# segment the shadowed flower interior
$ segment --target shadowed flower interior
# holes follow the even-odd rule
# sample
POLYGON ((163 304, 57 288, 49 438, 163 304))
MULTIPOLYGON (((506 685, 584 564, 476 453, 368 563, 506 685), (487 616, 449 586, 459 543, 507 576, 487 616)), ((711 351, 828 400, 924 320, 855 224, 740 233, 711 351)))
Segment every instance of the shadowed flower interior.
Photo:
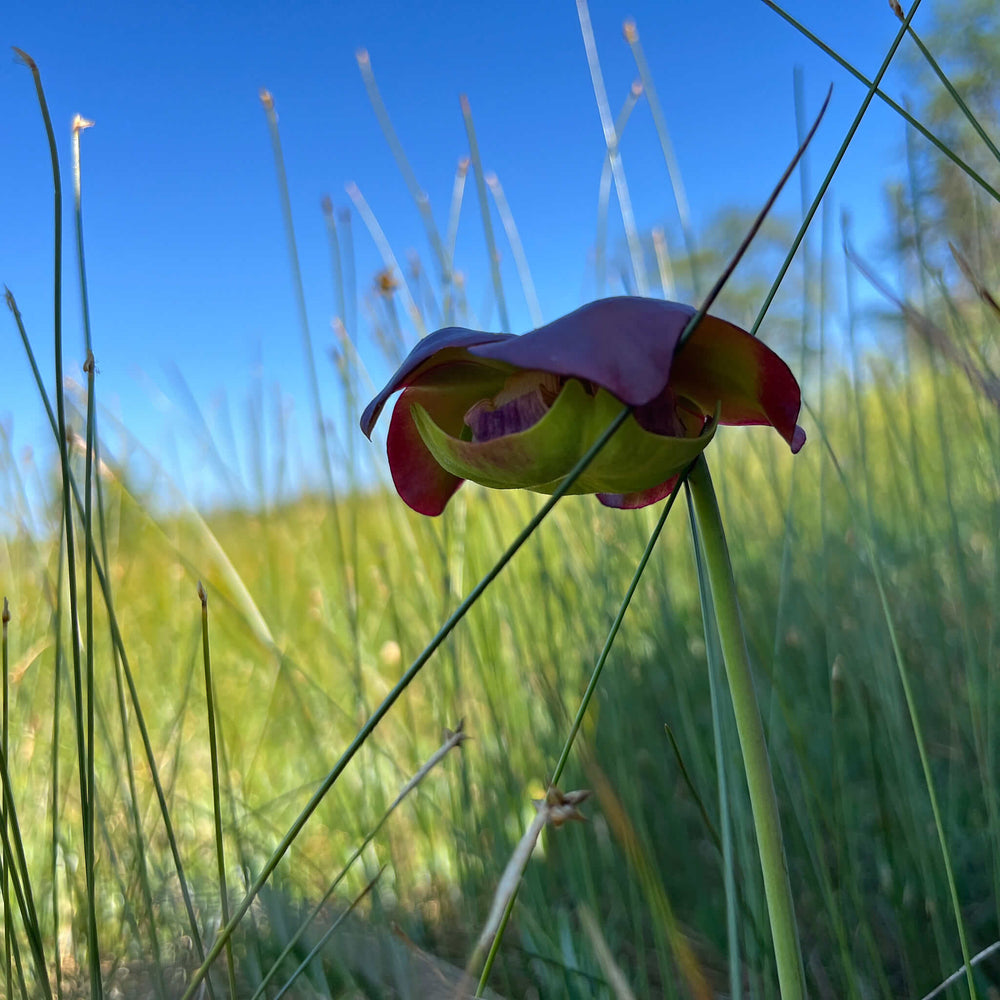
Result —
POLYGON ((491 488, 521 488, 551 494, 625 406, 633 411, 572 486, 571 493, 595 493, 607 507, 641 507, 667 496, 679 474, 711 439, 718 424, 771 424, 797 452, 806 438, 796 423, 800 406, 799 387, 784 361, 744 330, 707 315, 680 350, 677 341, 695 311, 689 306, 654 299, 622 297, 599 300, 521 337, 446 327, 421 341, 363 413, 361 427, 368 436, 390 395, 402 389, 390 421, 386 445, 394 484, 406 503, 421 514, 437 515, 466 478, 491 488))

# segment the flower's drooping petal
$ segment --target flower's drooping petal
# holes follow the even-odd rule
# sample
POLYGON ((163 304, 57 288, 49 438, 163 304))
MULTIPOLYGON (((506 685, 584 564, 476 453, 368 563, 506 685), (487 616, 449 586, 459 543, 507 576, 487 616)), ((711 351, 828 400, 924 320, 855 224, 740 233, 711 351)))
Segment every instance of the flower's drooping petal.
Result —
MULTIPOLYGON (((573 467, 621 411, 621 402, 605 390, 592 394, 578 381, 571 378, 544 417, 525 431, 486 441, 465 441, 441 426, 428 411, 415 404, 410 412, 422 439, 433 458, 454 477, 469 479, 491 488, 524 488, 543 493, 553 493, 573 467)), ((647 432, 630 416, 571 487, 569 493, 635 493, 655 487, 683 469, 710 441, 715 429, 714 421, 697 438, 668 437, 647 432)))
MULTIPOLYGON (((596 301, 522 336, 473 345, 468 348, 474 356, 502 361, 519 368, 545 371, 596 383, 629 405, 642 405, 654 399, 666 385, 678 339, 695 310, 684 304, 638 297, 615 297, 596 301)), ((699 326, 723 322, 707 316, 699 326)))
POLYGON ((477 364, 457 362, 426 371, 402 392, 393 410, 387 437, 387 453, 393 482, 401 498, 415 511, 430 516, 439 515, 463 480, 447 471, 428 450, 414 422, 414 410, 431 414, 439 426, 456 435, 461 433, 464 414, 475 401, 501 390, 505 374, 477 364))
POLYGON ((471 360, 467 348, 473 345, 489 344, 509 339, 514 335, 480 332, 457 327, 447 327, 426 336, 416 345, 385 386, 367 406, 360 420, 361 428, 368 438, 386 402, 394 392, 413 383, 425 372, 432 368, 458 361, 471 360))
POLYGON ((770 424, 785 438, 794 454, 804 445, 805 433, 797 424, 801 401, 799 386, 785 362, 759 340, 737 327, 720 320, 700 324, 674 360, 670 384, 677 395, 691 399, 707 413, 720 403, 720 423, 734 425, 770 424))
POLYGON ((603 493, 597 494, 597 498, 604 506, 617 509, 637 509, 657 502, 665 498, 672 492, 679 476, 675 475, 659 485, 646 490, 625 494, 617 494, 603 493))

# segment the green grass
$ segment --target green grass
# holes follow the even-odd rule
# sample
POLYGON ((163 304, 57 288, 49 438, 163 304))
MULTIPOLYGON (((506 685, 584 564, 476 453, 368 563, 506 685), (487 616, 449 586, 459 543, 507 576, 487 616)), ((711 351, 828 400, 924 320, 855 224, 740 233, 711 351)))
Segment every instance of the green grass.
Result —
MULTIPOLYGON (((95 462, 93 379, 90 396, 65 418, 91 446, 65 450, 67 479, 29 514, 44 529, 0 538, 0 572, 12 613, 4 631, 6 800, 4 996, 83 995, 178 996, 223 923, 218 844, 224 845, 229 910, 234 913, 320 786, 331 784, 233 933, 231 972, 221 956, 211 976, 215 996, 253 996, 281 954, 269 996, 302 964, 289 996, 425 995, 455 987, 483 926, 499 881, 561 753, 597 658, 661 511, 611 512, 585 496, 564 498, 446 637, 333 783, 331 771, 368 719, 545 501, 466 485, 440 520, 417 517, 387 488, 366 487, 354 449, 340 489, 256 509, 165 512, 105 446, 95 462), (61 506, 76 487, 82 499, 73 543, 81 595, 94 594, 93 626, 79 625, 87 669, 73 675, 74 621, 92 620, 68 586, 61 506), (461 719, 472 741, 435 755, 461 719), (88 470, 102 487, 92 510, 88 470), (209 595, 204 622, 198 581, 209 595)), ((885 349, 831 351, 816 309, 836 297, 829 280, 807 273, 802 340, 810 442, 797 458, 766 429, 722 429, 710 448, 771 755, 810 997, 922 997, 963 964, 960 926, 974 955, 1000 938, 1000 784, 997 746, 1000 579, 1000 395, 992 394, 997 317, 969 285, 939 286, 918 240, 907 323, 854 315, 853 284, 846 297, 852 330, 880 329, 885 349)), ((623 997, 670 997, 778 994, 763 885, 731 705, 703 616, 685 505, 677 504, 637 586, 559 786, 592 789, 587 823, 545 829, 528 865, 489 984, 505 997, 623 997)), ((350 438, 360 390, 354 343, 343 336, 338 370, 345 405, 337 436, 350 438)), ((1000 988, 995 956, 948 988, 953 997, 1000 988)), ((913 185, 900 219, 928 241, 939 240, 913 185)), ((17 465, 4 462, 13 520, 29 513, 17 465)), ((398 335, 399 312, 387 292, 383 328, 367 333, 373 345, 398 335)), ((730 301, 760 303, 767 295, 737 273, 730 301)), ((974 256, 980 282, 996 289, 996 264, 983 249, 974 256)), ((336 275, 351 252, 329 213, 336 275)), ((824 217, 822 270, 831 270, 830 221, 824 217)), ((259 470, 274 460, 250 427, 259 470)), ((461 288, 448 286, 449 305, 461 316, 461 288)))

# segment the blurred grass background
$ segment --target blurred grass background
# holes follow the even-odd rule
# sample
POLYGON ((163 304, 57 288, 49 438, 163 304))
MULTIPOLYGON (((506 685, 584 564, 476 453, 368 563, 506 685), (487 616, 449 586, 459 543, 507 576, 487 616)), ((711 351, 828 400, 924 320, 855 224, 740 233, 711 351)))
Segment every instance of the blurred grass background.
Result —
MULTIPOLYGON (((886 236, 895 273, 874 273, 897 297, 856 305, 865 267, 827 212, 762 332, 804 382, 810 443, 796 459, 765 430, 724 429, 711 448, 778 789, 810 996, 923 997, 963 964, 939 846, 899 669, 914 689, 970 947, 975 954, 1000 939, 1000 781, 997 770, 1000 453, 996 203, 932 150, 910 147, 906 175, 891 189, 897 230, 886 236), (835 308, 846 317, 847 342, 832 341, 825 317, 835 308), (961 251, 965 274, 951 259, 949 240, 961 251)), ((332 463, 330 492, 276 502, 262 483, 279 480, 287 447, 280 412, 258 397, 248 412, 250 502, 201 513, 164 503, 161 474, 139 478, 105 440, 98 467, 113 607, 136 687, 200 934, 207 946, 221 924, 198 581, 207 588, 229 897, 238 901, 353 735, 542 501, 465 486, 440 520, 418 518, 374 477, 357 441, 332 463)), ((603 640, 660 510, 615 513, 586 498, 566 498, 454 631, 318 807, 234 936, 236 993, 251 997, 299 923, 370 833, 379 830, 291 956, 297 961, 374 878, 357 911, 289 990, 296 996, 445 996, 475 943, 502 870, 534 813, 603 640), (450 752, 380 828, 395 796, 461 720, 473 740, 450 752), (427 982, 413 969, 444 960, 427 982)), ((689 530, 680 504, 669 521, 615 646, 562 787, 605 789, 584 807, 590 822, 546 831, 529 866, 491 985, 504 997, 731 996, 717 793, 720 765, 726 770, 739 903, 739 975, 746 996, 776 996, 768 926, 750 813, 728 702, 720 710, 724 764, 716 759, 705 644, 689 530), (641 845, 644 868, 623 842, 623 828, 641 845)), ((87 994, 87 897, 95 899, 105 991, 175 997, 197 958, 181 886, 130 706, 124 738, 117 661, 100 600, 93 637, 95 888, 87 891, 75 730, 84 716, 71 680, 71 637, 57 470, 35 469, 47 507, 8 457, 3 462, 6 502, 18 522, 43 526, 0 538, 0 572, 12 612, 6 644, 5 754, 26 862, 7 856, 5 870, 29 874, 53 990, 68 997, 87 994)), ((996 135, 998 87, 982 74, 1000 38, 996 13, 984 9, 953 82, 996 135)), ((788 247, 797 221, 775 219, 764 246, 729 286, 718 311, 750 326, 774 272, 767 255, 788 247)), ((375 275, 365 338, 397 357, 409 327, 399 274, 375 275)), ((998 167, 957 109, 928 97, 921 118, 988 178, 998 167)), ((332 420, 338 440, 350 442, 366 390, 346 331, 323 378, 340 378, 345 411, 332 420)), ((29 961, 30 927, 5 901, 6 996, 41 993, 29 961)), ((678 298, 694 294, 683 274, 714 276, 742 229, 724 218, 696 260, 674 260, 678 298)), ((84 482, 86 398, 70 395, 73 474, 84 482)), ((985 997, 1000 991, 1000 959, 979 962, 974 979, 985 997)), ((654 234, 636 234, 652 274, 664 275, 654 234)), ((610 249, 609 284, 627 279, 627 257, 610 249)), ((216 996, 229 990, 221 960, 213 977, 216 996)), ((210 442, 221 466, 229 463, 226 441, 210 442)), ((964 977, 942 995, 970 995, 964 977)), ((946 10, 931 49, 948 37, 946 10)), ((424 272, 415 264, 404 279, 419 286, 424 272)))

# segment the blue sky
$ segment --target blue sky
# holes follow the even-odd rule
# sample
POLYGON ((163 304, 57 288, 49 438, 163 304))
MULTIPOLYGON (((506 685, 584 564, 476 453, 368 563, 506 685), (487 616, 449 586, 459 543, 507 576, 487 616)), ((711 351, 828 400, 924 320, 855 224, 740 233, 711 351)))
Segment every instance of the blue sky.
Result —
MULTIPOLYGON (((77 111, 97 123, 83 137, 85 239, 99 397, 162 461, 199 485, 200 472, 171 371, 175 366, 207 413, 215 413, 225 393, 239 435, 248 420, 246 399, 256 383, 295 413, 300 436, 310 435, 309 405, 269 137, 257 91, 268 87, 276 100, 326 410, 341 415, 333 369, 325 359, 335 307, 320 197, 348 208, 345 183, 357 182, 402 261, 412 247, 430 260, 419 217, 373 115, 354 56, 365 46, 401 142, 443 229, 457 161, 468 151, 458 94, 469 94, 485 169, 497 172, 515 216, 546 319, 593 298, 592 249, 604 142, 573 0, 477 5, 462 3, 148 2, 20 4, 4 18, 4 41, 30 52, 40 67, 60 145, 66 196, 66 366, 78 372, 83 348, 70 211, 69 123, 77 111)), ((724 205, 758 206, 794 151, 793 68, 802 67, 810 116, 834 83, 832 107, 811 152, 813 183, 821 177, 864 95, 863 88, 757 0, 663 3, 658 0, 592 0, 590 11, 612 110, 616 113, 637 72, 621 24, 635 17, 680 162, 696 227, 724 205)), ((51 372, 51 194, 47 149, 29 72, 12 58, 1 60, 0 279, 14 292, 46 372, 51 372)), ((876 242, 882 229, 884 184, 898 175, 902 126, 878 105, 865 121, 832 193, 858 220, 862 242, 876 242)), ((884 3, 856 0, 830 5, 791 0, 787 9, 871 76, 899 27, 884 3)), ((648 108, 639 104, 621 146, 639 229, 676 225, 676 213, 648 108)), ((13 324, 8 320, 0 388, 0 418, 12 431, 15 450, 46 441, 43 416, 13 324)), ((476 310, 488 295, 488 272, 473 186, 469 183, 456 254, 476 310)), ((361 222, 354 216, 358 282, 363 294, 381 262, 361 222)), ((531 326, 508 252, 503 271, 515 333, 531 326)), ((355 335, 377 378, 386 371, 362 324, 355 335)), ((904 96, 906 77, 897 69, 885 79, 888 92, 904 96)), ((799 190, 793 183, 781 205, 797 212, 799 190)))

